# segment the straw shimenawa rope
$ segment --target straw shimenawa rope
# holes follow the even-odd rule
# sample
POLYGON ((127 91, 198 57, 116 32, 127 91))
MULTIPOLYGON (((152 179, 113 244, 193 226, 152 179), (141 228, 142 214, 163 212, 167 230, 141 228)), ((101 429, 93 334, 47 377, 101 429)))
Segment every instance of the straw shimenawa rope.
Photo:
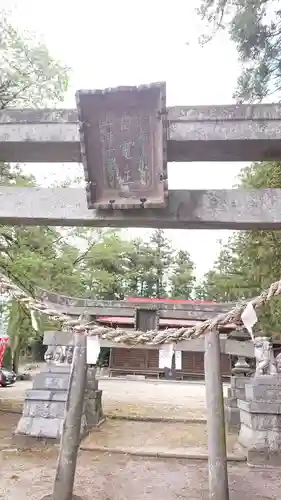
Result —
POLYGON ((254 298, 249 301, 238 304, 228 312, 217 315, 214 319, 209 319, 191 328, 168 329, 160 331, 158 330, 153 330, 145 332, 134 330, 128 330, 117 328, 105 327, 97 325, 92 322, 87 323, 82 319, 74 319, 70 316, 60 312, 54 308, 50 308, 48 304, 43 300, 39 300, 31 296, 20 288, 4 275, 0 274, 0 294, 7 294, 15 299, 32 311, 37 311, 46 315, 51 319, 60 322, 62 330, 76 332, 84 332, 88 335, 93 336, 97 336, 101 339, 133 346, 140 344, 154 345, 168 343, 176 343, 194 338, 197 338, 218 327, 232 323, 238 326, 242 325, 241 315, 249 303, 252 304, 257 313, 271 298, 281 294, 281 280, 272 283, 269 288, 261 293, 258 297, 254 298))

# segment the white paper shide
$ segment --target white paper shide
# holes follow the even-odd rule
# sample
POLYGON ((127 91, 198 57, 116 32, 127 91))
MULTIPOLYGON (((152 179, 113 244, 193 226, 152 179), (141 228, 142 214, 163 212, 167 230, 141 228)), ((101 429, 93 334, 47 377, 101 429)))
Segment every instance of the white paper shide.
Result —
POLYGON ((175 351, 175 366, 176 370, 181 370, 182 368, 182 351, 175 351))
POLYGON ((253 339, 254 339, 253 332, 253 327, 257 322, 258 318, 255 310, 251 302, 249 302, 241 315, 241 319, 245 327, 248 331, 253 339))
POLYGON ((87 364, 91 365, 95 365, 97 362, 98 357, 100 352, 100 340, 98 336, 88 336, 87 339, 87 354, 86 358, 87 360, 87 364))
POLYGON ((172 360, 174 352, 174 345, 172 344, 163 344, 159 350, 159 368, 162 369, 167 368, 165 367, 170 368, 172 367, 172 360))

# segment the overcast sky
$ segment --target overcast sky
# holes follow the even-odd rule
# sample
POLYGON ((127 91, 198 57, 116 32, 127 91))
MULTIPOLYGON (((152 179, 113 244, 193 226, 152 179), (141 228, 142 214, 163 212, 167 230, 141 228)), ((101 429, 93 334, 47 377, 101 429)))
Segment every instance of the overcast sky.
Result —
MULTIPOLYGON (((74 94, 76 89, 87 88, 100 88, 165 81, 167 85, 167 106, 179 105, 228 104, 233 102, 232 96, 239 70, 235 48, 228 39, 227 34, 222 33, 211 43, 203 49, 198 46, 197 39, 201 26, 194 10, 200 0, 174 0, 166 3, 161 0, 143 0, 139 2, 132 0, 109 0, 102 2, 87 0, 72 3, 68 0, 22 0, 17 3, 10 0, 2 0, 1 4, 14 5, 13 16, 16 23, 23 30, 27 29, 37 33, 47 45, 52 55, 72 67, 71 86, 64 103, 64 107, 75 107, 74 94)), ((236 177, 243 164, 233 163, 182 163, 169 165, 169 188, 203 189, 210 188, 231 188, 236 181, 236 177)), ((175 246, 189 250, 196 264, 198 277, 203 275, 212 265, 218 253, 219 248, 218 239, 226 240, 230 233, 226 231, 175 231, 166 231, 175 246)), ((55 178, 62 179, 70 174, 70 165, 39 165, 26 165, 27 171, 36 174, 39 181, 45 184, 52 183, 55 178)), ((81 171, 79 166, 75 165, 71 167, 74 176, 81 171)), ((130 230, 135 234, 137 230, 130 230)))

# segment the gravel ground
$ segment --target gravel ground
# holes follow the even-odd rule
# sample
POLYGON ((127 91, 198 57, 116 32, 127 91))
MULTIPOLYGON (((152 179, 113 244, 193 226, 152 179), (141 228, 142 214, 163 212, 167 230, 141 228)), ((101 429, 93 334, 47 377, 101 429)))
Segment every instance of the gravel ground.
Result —
MULTIPOLYGON (((105 413, 109 414, 162 416, 175 417, 194 417, 201 418, 206 416, 205 407, 205 387, 203 383, 193 382, 188 383, 184 382, 136 381, 114 379, 101 379, 98 386, 103 390, 103 405, 105 413)), ((23 400, 25 391, 32 387, 32 382, 18 382, 12 387, 0 389, 0 399, 8 399, 14 401, 23 400)), ((223 390, 227 391, 227 385, 223 390)))
MULTIPOLYGON (((189 450, 195 453, 207 453, 207 432, 206 425, 198 424, 175 423, 137 422, 127 421, 107 420, 98 431, 93 431, 83 442, 83 447, 87 448, 98 447, 140 449, 162 451, 160 450, 171 451, 178 449, 189 450)), ((232 434, 227 436, 228 452, 233 453, 237 441, 237 436, 232 434)))
MULTIPOLYGON (((101 427, 91 432, 83 441, 83 448, 91 450, 94 447, 120 448, 144 450, 171 451, 176 453, 180 450, 192 453, 203 453, 207 454, 207 432, 206 425, 198 424, 190 424, 174 422, 166 423, 160 422, 144 422, 120 420, 107 420, 101 427)), ((12 434, 16 426, 20 415, 0 412, 0 448, 4 453, 6 449, 13 449, 12 434)), ((235 451, 235 447, 237 440, 237 436, 233 434, 227 435, 227 448, 229 453, 241 454, 235 451)))
MULTIPOLYGON (((177 500, 189 498, 193 500, 208 500, 208 484, 207 467, 206 463, 171 459, 147 459, 114 454, 112 455, 93 452, 80 452, 76 477, 75 492, 85 500, 132 500, 152 500, 160 498, 164 500, 177 500)), ((10 452, 6 449, 12 446, 11 434, 19 416, 0 412, 0 478, 0 500, 39 500, 45 495, 51 493, 57 458, 57 448, 44 448, 26 452, 10 452)), ((185 417, 197 411, 202 415, 204 411, 204 386, 200 384, 184 384, 148 382, 108 381, 102 380, 101 385, 104 391, 105 406, 107 411, 134 412, 138 410, 168 414, 173 417, 176 413, 185 417)), ((108 421, 106 425, 89 438, 98 445, 115 446, 149 446, 159 448, 165 446, 169 448, 173 445, 206 448, 206 431, 204 425, 142 423, 108 421)), ((245 464, 229 464, 229 480, 232 500, 239 498, 261 500, 280 500, 280 470, 267 470, 251 469, 245 464)), ((4 391, 7 399, 11 393, 15 402, 23 393, 26 382, 4 391)), ((228 448, 230 452, 233 445, 232 436, 228 441, 228 448)))
MULTIPOLYGON (((75 493, 80 495, 84 500, 146 500, 178 500, 182 499, 201 500, 208 500, 208 489, 207 468, 206 464, 180 460, 141 459, 120 455, 98 454, 84 452, 79 455, 76 478, 75 493)), ((49 452, 11 456, 7 455, 2 457, 1 467, 0 498, 4 500, 40 500, 43 495, 51 493, 52 489, 52 483, 55 472, 56 456, 53 451, 49 452)), ((230 500, 239 498, 261 500, 275 500, 280 499, 280 471, 250 469, 245 465, 230 465, 229 470, 229 483, 231 492, 230 500)))
POLYGON ((100 380, 100 387, 103 391, 103 401, 105 413, 142 414, 153 416, 196 417, 205 417, 205 388, 204 384, 194 383, 168 382, 148 381, 150 382, 140 381, 100 380))

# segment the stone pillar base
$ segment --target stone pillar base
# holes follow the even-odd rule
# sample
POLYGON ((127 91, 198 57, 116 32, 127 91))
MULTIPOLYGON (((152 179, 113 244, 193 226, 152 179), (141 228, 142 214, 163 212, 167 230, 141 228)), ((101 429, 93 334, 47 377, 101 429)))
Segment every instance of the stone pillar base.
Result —
POLYGON ((228 396, 225 400, 225 415, 228 432, 239 432, 240 426, 240 411, 237 403, 238 399, 244 400, 245 396, 245 387, 252 379, 244 376, 232 376, 230 381, 231 385, 230 389, 228 389, 228 396))
MULTIPOLYGON (((70 371, 70 365, 47 365, 40 373, 35 376, 33 388, 26 393, 22 416, 18 424, 15 434, 15 442, 23 443, 28 442, 26 438, 36 438, 40 440, 50 440, 55 443, 60 440, 64 418, 65 407, 70 371)), ((84 412, 82 417, 81 428, 81 439, 94 427, 98 425, 103 418, 101 398, 103 392, 98 390, 98 382, 94 377, 94 370, 88 370, 88 375, 87 388, 85 392, 84 412)))
POLYGON ((227 397, 229 398, 225 398, 225 416, 227 428, 228 431, 234 433, 239 431, 240 427, 240 411, 237 405, 237 399, 234 397, 227 397))
POLYGON ((265 376, 251 378, 251 384, 247 385, 245 391, 245 401, 239 400, 238 405, 240 410, 241 426, 238 442, 247 452, 249 465, 260 466, 281 466, 281 375, 265 376))

